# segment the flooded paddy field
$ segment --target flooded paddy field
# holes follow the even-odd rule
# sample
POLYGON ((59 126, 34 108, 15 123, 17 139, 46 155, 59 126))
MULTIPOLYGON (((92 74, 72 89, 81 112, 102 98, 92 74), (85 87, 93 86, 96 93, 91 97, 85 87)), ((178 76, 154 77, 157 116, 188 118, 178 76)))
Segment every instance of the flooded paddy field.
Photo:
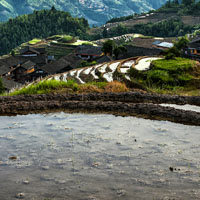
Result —
POLYGON ((159 199, 168 200, 174 199, 177 200, 200 199, 200 126, 189 126, 163 121, 155 121, 140 119, 133 117, 116 117, 112 115, 103 115, 54 113, 43 115, 39 114, 11 117, 0 117, 0 200, 26 199, 31 200, 105 200, 159 199))

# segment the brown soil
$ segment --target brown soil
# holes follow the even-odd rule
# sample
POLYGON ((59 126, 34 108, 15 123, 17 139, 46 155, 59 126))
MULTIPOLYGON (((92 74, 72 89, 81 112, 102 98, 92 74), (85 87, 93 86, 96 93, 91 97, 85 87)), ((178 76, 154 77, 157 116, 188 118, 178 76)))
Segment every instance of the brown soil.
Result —
POLYGON ((181 105, 183 104, 200 105, 200 97, 187 97, 164 95, 158 95, 146 93, 134 92, 128 93, 114 93, 80 94, 58 94, 36 95, 26 95, 10 97, 0 97, 0 115, 10 115, 25 114, 34 113, 62 111, 75 112, 105 113, 109 113, 117 115, 126 116, 136 116, 151 119, 162 120, 166 120, 179 123, 194 125, 200 125, 200 113, 192 111, 186 111, 173 108, 169 107, 164 107, 156 104, 167 103, 172 103, 181 105))

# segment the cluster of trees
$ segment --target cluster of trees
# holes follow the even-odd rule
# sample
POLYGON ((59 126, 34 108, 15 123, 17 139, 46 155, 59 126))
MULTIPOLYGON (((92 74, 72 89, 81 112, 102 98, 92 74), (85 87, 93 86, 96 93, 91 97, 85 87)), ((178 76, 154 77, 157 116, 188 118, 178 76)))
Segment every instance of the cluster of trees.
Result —
POLYGON ((189 42, 188 38, 186 37, 182 37, 178 39, 179 40, 175 42, 173 47, 165 51, 165 59, 172 59, 176 57, 180 57, 181 55, 181 51, 185 48, 186 48, 189 42))
POLYGON ((157 23, 139 24, 134 26, 131 30, 131 32, 136 33, 140 33, 145 35, 161 37, 172 37, 183 36, 186 34, 191 33, 194 29, 196 27, 187 25, 185 25, 181 20, 177 19, 168 19, 170 20, 165 20, 157 23))
POLYGON ((191 0, 181 0, 183 1, 175 0, 168 0, 165 5, 160 8, 157 12, 176 12, 181 15, 188 14, 197 15, 195 14, 199 15, 200 3, 199 1, 191 0))
POLYGON ((107 21, 106 24, 111 23, 119 22, 126 21, 132 19, 139 14, 135 14, 133 15, 123 16, 121 17, 113 18, 107 21))
POLYGON ((123 53, 127 51, 126 47, 125 47, 122 45, 117 45, 115 41, 111 40, 108 40, 104 42, 103 45, 102 50, 106 56, 108 53, 108 55, 116 57, 114 58, 117 59, 118 59, 118 56, 123 53))
POLYGON ((168 19, 170 20, 165 20, 157 23, 137 24, 132 27, 127 27, 125 26, 121 23, 117 24, 119 25, 108 30, 105 28, 102 32, 102 34, 95 35, 94 38, 96 39, 105 38, 109 38, 131 33, 138 33, 142 34, 146 36, 167 37, 172 37, 183 36, 192 32, 199 29, 199 26, 186 25, 179 19, 168 19))
POLYGON ((46 10, 36 11, 32 14, 20 16, 14 19, 11 19, 7 22, 0 24, 0 55, 8 53, 17 46, 34 38, 45 38, 53 35, 62 34, 68 34, 74 36, 78 36, 83 39, 87 36, 86 32, 89 28, 88 21, 83 18, 74 18, 67 12, 61 11, 57 11, 53 6, 51 10, 46 10))

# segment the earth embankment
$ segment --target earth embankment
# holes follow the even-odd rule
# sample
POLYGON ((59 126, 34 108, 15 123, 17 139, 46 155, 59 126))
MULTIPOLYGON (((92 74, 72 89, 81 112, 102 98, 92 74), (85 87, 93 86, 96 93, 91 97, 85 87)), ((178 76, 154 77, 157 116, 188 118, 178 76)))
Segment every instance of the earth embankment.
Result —
POLYGON ((158 120, 166 120, 178 123, 194 125, 200 125, 200 113, 192 111, 187 111, 159 105, 164 103, 169 104, 174 104, 181 105, 188 104, 193 105, 200 106, 200 97, 189 97, 179 96, 161 95, 137 92, 131 92, 127 93, 118 93, 76 94, 56 94, 34 95, 11 96, 5 97, 0 97, 0 115, 15 115, 19 114, 40 113, 53 112, 62 110, 64 111, 77 112, 108 113, 125 116, 134 116, 158 120))

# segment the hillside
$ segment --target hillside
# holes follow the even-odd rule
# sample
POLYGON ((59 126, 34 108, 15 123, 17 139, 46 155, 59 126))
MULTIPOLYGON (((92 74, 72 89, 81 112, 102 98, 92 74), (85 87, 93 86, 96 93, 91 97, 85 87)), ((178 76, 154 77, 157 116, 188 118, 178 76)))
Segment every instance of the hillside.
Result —
POLYGON ((10 95, 33 94, 49 93, 54 92, 58 93, 75 92, 87 93, 92 92, 100 92, 104 91, 109 92, 122 92, 127 91, 132 88, 147 91, 151 91, 159 93, 181 94, 194 95, 199 95, 200 72, 200 66, 199 62, 183 58, 177 58, 170 60, 163 59, 162 57, 149 57, 145 56, 143 57, 134 57, 122 60, 118 60, 87 67, 74 69, 66 72, 45 77, 42 81, 38 80, 22 88, 11 93, 10 95), (115 82, 120 80, 120 84, 115 82), (111 83, 107 88, 107 83, 111 83))
POLYGON ((82 38, 86 37, 86 33, 89 27, 87 20, 83 18, 76 18, 72 17, 69 13, 62 11, 58 11, 54 9, 49 10, 35 11, 32 14, 19 16, 14 19, 11 19, 7 22, 0 24, 0 55, 8 53, 14 48, 23 43, 33 39, 34 38, 46 38, 53 35, 62 34, 69 34, 73 36, 78 36, 82 38))
POLYGON ((53 0, 33 0, 35 1, 29 0, 0 0, 0 21, 4 21, 19 15, 31 13, 35 10, 49 9, 53 6, 60 10, 67 11, 74 16, 80 16, 84 17, 89 20, 89 24, 102 24, 113 17, 124 16, 132 14, 136 12, 139 13, 144 12, 161 7, 167 0, 141 0, 137 1, 133 0, 117 0, 119 1, 113 0, 70 0, 66 1, 60 0, 55 1, 53 0))
POLYGON ((177 1, 172 1, 168 2, 158 9, 154 11, 152 11, 138 15, 138 14, 120 17, 114 18, 110 20, 104 25, 98 28, 90 30, 90 33, 95 39, 118 36, 123 34, 138 33, 150 36, 165 37, 172 37, 183 36, 192 32, 200 28, 200 15, 199 11, 200 7, 200 1, 186 0, 181 3, 177 1))

